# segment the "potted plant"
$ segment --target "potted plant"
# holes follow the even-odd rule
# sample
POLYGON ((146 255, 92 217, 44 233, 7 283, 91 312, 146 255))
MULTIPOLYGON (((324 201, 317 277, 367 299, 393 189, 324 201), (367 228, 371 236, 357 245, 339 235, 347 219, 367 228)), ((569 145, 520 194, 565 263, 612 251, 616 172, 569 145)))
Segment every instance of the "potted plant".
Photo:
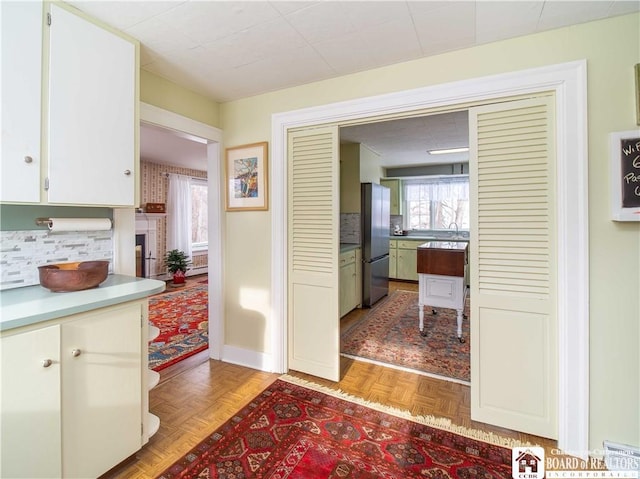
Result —
POLYGON ((168 270, 173 276, 173 284, 184 284, 185 280, 185 274, 188 269, 188 267, 191 263, 188 256, 182 251, 177 249, 169 250, 165 255, 164 260, 168 270))

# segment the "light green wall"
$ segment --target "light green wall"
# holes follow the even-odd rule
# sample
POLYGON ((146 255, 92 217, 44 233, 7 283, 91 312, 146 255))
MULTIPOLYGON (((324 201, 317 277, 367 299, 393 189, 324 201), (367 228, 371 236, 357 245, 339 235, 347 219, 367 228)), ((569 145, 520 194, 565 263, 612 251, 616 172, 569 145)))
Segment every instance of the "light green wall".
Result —
MULTIPOLYGON (((220 112, 227 145, 235 145, 271 140, 271 114, 306 107, 553 64, 586 59, 588 71, 589 174, 590 320, 590 448, 601 449, 604 438, 640 446, 640 328, 639 323, 640 299, 640 223, 616 223, 609 220, 608 149, 607 136, 609 132, 636 128, 633 67, 640 62, 640 15, 634 14, 523 37, 467 49, 222 104, 220 112)), ((268 352, 271 325, 263 324, 270 311, 269 297, 271 290, 270 263, 271 212, 226 214, 226 242, 225 246, 227 331, 225 341, 234 346, 268 352), (240 303, 246 289, 258 291, 263 299, 254 301, 251 308, 240 303)), ((271 183, 271 190, 282 186, 271 183)))
POLYGON ((219 112, 219 104, 212 100, 192 91, 186 89, 172 82, 154 74, 141 69, 140 72, 140 101, 181 115, 215 127, 220 127, 219 112))

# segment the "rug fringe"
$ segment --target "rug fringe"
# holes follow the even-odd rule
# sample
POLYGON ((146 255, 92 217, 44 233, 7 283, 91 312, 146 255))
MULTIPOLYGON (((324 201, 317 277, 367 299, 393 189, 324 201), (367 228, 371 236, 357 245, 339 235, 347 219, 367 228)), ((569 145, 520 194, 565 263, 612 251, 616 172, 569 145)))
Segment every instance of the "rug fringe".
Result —
POLYGON ((340 389, 334 389, 294 376, 285 374, 279 377, 283 381, 317 391, 327 395, 359 404, 381 412, 389 414, 421 424, 460 435, 472 439, 481 441, 490 444, 509 448, 520 447, 530 447, 538 445, 532 443, 502 436, 493 433, 454 424, 448 418, 425 415, 416 416, 405 410, 369 401, 346 392, 340 389))

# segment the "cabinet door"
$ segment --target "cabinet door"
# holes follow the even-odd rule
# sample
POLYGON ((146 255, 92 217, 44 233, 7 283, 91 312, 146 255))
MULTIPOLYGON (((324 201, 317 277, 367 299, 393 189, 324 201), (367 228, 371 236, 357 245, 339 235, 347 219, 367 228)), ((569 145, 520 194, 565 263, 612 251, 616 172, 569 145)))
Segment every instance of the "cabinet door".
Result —
POLYGON ((417 264, 417 248, 418 244, 416 241, 416 247, 412 249, 407 249, 399 248, 397 251, 397 278, 400 279, 418 281, 417 264))
POLYGON ((134 143, 135 121, 135 45, 57 6, 51 5, 49 85, 49 166, 48 170, 49 184, 48 199, 50 203, 133 206, 135 191, 135 150, 134 143))
POLYGON ((400 215, 400 180, 381 180, 380 184, 390 189, 390 215, 400 215))
POLYGON ((2 124, 1 149, 0 201, 15 202, 36 203, 40 201, 40 184, 41 106, 42 56, 42 2, 4 2, 0 3, 1 29, 1 57, 2 83, 1 90, 1 120, 2 124))
POLYGON ((340 268, 340 316, 343 316, 356 307, 356 267, 354 261, 340 268))
POLYGON ((63 477, 97 477, 142 448, 142 395, 147 393, 141 390, 143 386, 141 303, 132 303, 87 314, 62 325, 61 350, 61 360, 64 373, 62 378, 63 446, 63 477))
POLYGON ((0 428, 1 444, 0 477, 13 478, 43 478, 62 477, 61 460, 60 423, 60 363, 59 356, 60 328, 58 325, 4 337, 0 341, 2 370, 1 379, 1 411, 0 428))
POLYGON ((357 248, 355 251, 355 287, 354 308, 358 308, 362 306, 362 257, 361 248, 357 248))
POLYGON ((389 278, 393 278, 393 279, 397 278, 397 250, 395 249, 391 249, 389 255, 389 278))

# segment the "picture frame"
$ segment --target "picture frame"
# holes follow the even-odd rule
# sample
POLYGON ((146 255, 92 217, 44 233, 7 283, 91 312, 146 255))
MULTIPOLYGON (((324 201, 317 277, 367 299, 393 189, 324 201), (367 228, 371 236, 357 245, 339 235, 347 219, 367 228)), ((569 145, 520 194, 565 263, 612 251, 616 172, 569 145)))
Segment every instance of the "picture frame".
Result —
POLYGON ((263 211, 268 210, 268 142, 260 142, 234 147, 226 148, 225 161, 226 205, 226 211, 263 211))
POLYGON ((611 219, 615 221, 640 221, 640 129, 627 131, 615 132, 609 134, 610 146, 610 179, 611 219))

